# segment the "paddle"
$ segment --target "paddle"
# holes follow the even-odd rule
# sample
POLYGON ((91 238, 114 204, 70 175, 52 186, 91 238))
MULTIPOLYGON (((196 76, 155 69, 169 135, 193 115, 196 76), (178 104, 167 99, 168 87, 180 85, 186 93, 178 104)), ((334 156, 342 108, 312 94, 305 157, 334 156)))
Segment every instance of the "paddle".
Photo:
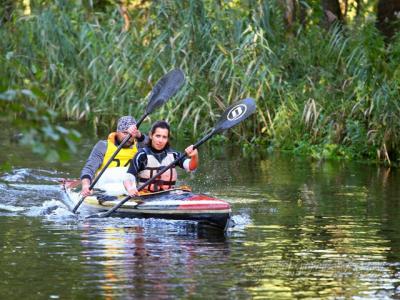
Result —
MULTIPOLYGON (((174 69, 163 76, 156 84, 153 88, 149 97, 148 103, 144 113, 135 126, 138 128, 146 117, 156 109, 165 103, 172 97, 174 96, 184 83, 185 79, 184 72, 180 69, 174 69)), ((129 133, 120 144, 103 168, 99 173, 93 181, 89 187, 91 191, 95 185, 110 164, 126 142, 132 137, 129 133)), ((82 197, 72 210, 73 213, 75 213, 83 201, 84 201, 85 197, 82 197)))
MULTIPOLYGON (((211 131, 196 143, 193 146, 194 149, 199 147, 202 144, 208 140, 214 135, 222 132, 238 124, 250 116, 256 110, 256 105, 254 99, 250 98, 247 98, 234 104, 227 108, 223 114, 215 127, 211 129, 211 131)), ((155 175, 142 184, 137 190, 140 191, 150 184, 158 177, 186 157, 186 152, 179 157, 168 165, 164 167, 155 175)), ((132 197, 128 196, 106 212, 89 216, 87 218, 100 217, 108 217, 125 203, 132 197)))

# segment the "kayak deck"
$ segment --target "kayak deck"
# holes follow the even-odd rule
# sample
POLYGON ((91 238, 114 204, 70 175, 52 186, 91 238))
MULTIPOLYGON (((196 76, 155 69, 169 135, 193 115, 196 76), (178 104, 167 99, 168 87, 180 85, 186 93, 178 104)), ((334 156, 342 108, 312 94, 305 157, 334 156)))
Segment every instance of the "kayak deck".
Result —
MULTIPOLYGON (((193 194, 190 190, 178 188, 160 192, 143 194, 139 197, 132 198, 111 215, 113 216, 135 218, 156 218, 180 220, 190 220, 195 221, 202 225, 207 225, 221 229, 226 230, 228 226, 231 215, 231 208, 228 202, 202 194, 193 194)), ((86 197, 83 205, 88 209, 98 213, 107 211, 126 197, 125 195, 117 196, 109 196, 104 193, 95 191, 93 195, 86 197)), ((73 203, 79 198, 78 190, 70 187, 67 184, 63 184, 64 191, 73 203)))

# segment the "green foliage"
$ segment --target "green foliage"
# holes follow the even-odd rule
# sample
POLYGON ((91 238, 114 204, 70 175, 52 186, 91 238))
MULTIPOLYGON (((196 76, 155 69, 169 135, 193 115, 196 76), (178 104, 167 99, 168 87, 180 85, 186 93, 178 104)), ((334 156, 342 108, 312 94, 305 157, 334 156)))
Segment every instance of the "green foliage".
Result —
POLYGON ((0 94, 0 120, 3 125, 12 119, 11 124, 17 138, 20 144, 28 146, 37 154, 44 155, 47 160, 52 162, 67 158, 69 153, 76 153, 77 151, 75 144, 80 137, 79 132, 65 128, 59 125, 53 125, 57 116, 56 112, 40 99, 41 92, 37 91, 35 92, 28 90, 8 90, 0 94))
MULTIPOLYGON (((0 49, 0 86, 2 90, 23 88, 42 91, 41 101, 66 119, 78 120, 98 126, 110 127, 121 114, 141 115, 146 104, 145 97, 158 78, 168 70, 177 67, 183 68, 188 78, 187 85, 174 100, 162 108, 148 120, 167 119, 183 133, 195 135, 207 131, 219 117, 224 108, 238 99, 250 96, 257 99, 257 115, 235 129, 235 139, 245 143, 257 143, 269 149, 281 149, 322 159, 336 157, 384 160, 388 163, 396 163, 400 158, 399 120, 400 36, 387 45, 367 11, 354 20, 327 30, 321 28, 320 21, 323 14, 319 1, 300 1, 306 13, 305 24, 295 23, 289 34, 283 20, 282 1, 184 1, 173 0, 169 1, 153 1, 130 9, 131 24, 129 32, 122 32, 123 21, 113 1, 95 1, 90 7, 67 1, 58 1, 35 7, 32 15, 16 17, 0 28, 0 37, 3 43, 0 49)), ((58 133, 55 131, 42 131, 49 138, 58 133)))

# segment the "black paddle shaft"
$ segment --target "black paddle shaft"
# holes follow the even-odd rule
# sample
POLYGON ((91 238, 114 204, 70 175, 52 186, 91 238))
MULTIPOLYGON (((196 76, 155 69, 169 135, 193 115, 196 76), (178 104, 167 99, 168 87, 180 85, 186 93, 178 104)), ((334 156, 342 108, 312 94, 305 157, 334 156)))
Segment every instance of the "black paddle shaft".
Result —
MULTIPOLYGON (((249 117, 255 111, 256 107, 254 99, 250 98, 247 98, 243 100, 228 107, 224 113, 215 127, 206 135, 196 143, 192 146, 195 150, 201 145, 210 139, 214 134, 219 133, 232 127, 238 124, 249 117)), ((156 174, 141 185, 137 190, 139 191, 143 190, 146 186, 150 185, 154 180, 165 172, 172 167, 173 167, 180 161, 184 159, 187 155, 184 153, 168 165, 164 167, 156 174)), ((127 196, 112 208, 106 212, 99 214, 88 217, 107 217, 109 216, 124 204, 131 198, 131 196, 127 196)))

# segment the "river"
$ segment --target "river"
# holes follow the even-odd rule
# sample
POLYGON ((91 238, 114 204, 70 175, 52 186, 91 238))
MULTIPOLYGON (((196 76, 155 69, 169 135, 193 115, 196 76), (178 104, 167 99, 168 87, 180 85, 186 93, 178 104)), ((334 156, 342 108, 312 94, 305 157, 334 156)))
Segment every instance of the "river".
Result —
POLYGON ((194 175, 180 174, 180 181, 191 186, 194 191, 206 193, 231 202, 235 224, 225 235, 201 229, 195 223, 180 221, 109 218, 103 219, 86 219, 81 215, 72 214, 65 203, 58 182, 61 178, 76 178, 95 140, 87 138, 81 146, 82 155, 66 162, 51 164, 8 141, 3 139, 3 159, 11 163, 11 169, 0 173, 0 299, 9 299, 400 299, 400 175, 398 170, 347 161, 316 161, 284 154, 269 154, 261 149, 255 154, 246 154, 237 147, 212 146, 212 140, 201 147, 201 166, 194 175))

